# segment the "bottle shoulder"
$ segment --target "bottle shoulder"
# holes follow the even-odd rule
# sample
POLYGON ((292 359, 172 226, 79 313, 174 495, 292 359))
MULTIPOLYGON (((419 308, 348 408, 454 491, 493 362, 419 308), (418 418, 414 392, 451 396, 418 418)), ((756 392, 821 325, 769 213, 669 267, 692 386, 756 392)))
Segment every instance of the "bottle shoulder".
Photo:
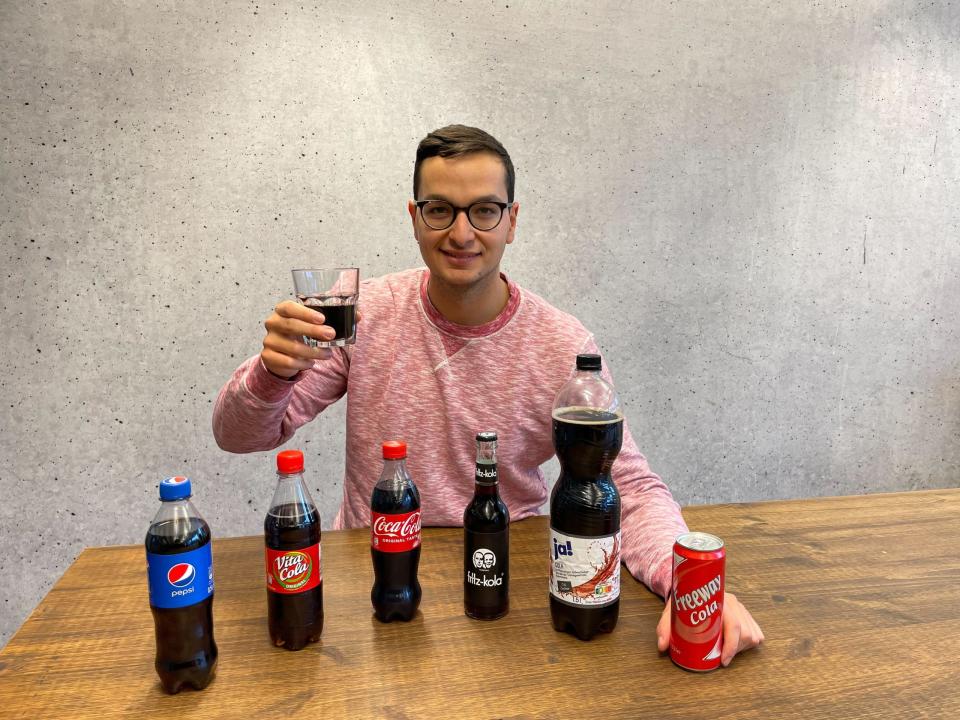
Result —
POLYGON ((466 508, 464 514, 464 528, 490 532, 505 529, 509 524, 510 520, 509 511, 506 505, 498 495, 475 496, 466 508))

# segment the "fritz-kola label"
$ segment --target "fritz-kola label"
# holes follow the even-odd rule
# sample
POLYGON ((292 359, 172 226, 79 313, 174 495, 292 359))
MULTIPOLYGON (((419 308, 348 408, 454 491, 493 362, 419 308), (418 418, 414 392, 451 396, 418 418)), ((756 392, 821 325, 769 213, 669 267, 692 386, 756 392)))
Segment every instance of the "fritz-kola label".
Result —
POLYGON ((487 533, 469 531, 465 532, 464 556, 465 573, 464 578, 466 589, 473 604, 495 606, 500 604, 508 589, 509 581, 509 529, 497 532, 487 533))
POLYGON ((275 550, 265 547, 266 567, 266 582, 268 590, 281 594, 292 594, 305 592, 316 588, 322 580, 320 543, 297 550, 275 550))
POLYGON ((421 513, 419 509, 410 513, 402 514, 382 514, 372 511, 371 518, 371 545, 373 549, 385 552, 403 552, 415 549, 420 546, 421 538, 421 513))
POLYGON ((606 536, 584 537, 563 534, 551 527, 550 550, 550 570, 549 583, 551 595, 559 601, 575 606, 599 607, 607 605, 618 599, 620 590, 620 532, 606 536))
POLYGON ((149 593, 151 605, 160 608, 181 608, 198 603, 208 598, 213 592, 214 586, 213 579, 211 545, 207 543, 201 547, 187 552, 175 554, 163 554, 147 553, 149 593))

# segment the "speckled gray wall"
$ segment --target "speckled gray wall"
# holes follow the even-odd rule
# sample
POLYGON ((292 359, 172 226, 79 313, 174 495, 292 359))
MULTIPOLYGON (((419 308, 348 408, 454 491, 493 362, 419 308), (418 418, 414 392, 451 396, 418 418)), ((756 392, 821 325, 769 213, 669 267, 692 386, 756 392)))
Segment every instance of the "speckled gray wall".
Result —
MULTIPOLYGON (((352 263, 370 277, 420 263, 405 211, 416 141, 431 129, 453 121, 484 126, 506 143, 518 168, 519 234, 504 263, 512 278, 577 315, 595 332, 619 383, 634 435, 683 504, 953 486, 960 477, 960 185, 960 6, 950 2, 766 3, 465 2, 345 3, 113 3, 91 2, 0 2, 2 329, 0 393, 0 570, 5 578, 0 633, 2 645, 84 546, 141 542, 162 476, 186 472, 196 480, 198 504, 219 536, 258 533, 274 481, 270 454, 236 457, 218 450, 209 431, 212 400, 237 363, 259 350, 264 317, 289 291, 292 266, 352 263)), ((344 416, 341 404, 297 435, 327 527, 339 500, 344 416)))

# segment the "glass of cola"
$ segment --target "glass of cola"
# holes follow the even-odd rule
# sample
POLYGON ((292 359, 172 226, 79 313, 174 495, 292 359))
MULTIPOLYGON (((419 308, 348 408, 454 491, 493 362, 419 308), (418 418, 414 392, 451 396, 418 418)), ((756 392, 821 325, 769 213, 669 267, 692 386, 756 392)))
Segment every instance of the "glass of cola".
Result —
POLYGON ((334 340, 322 341, 303 336, 304 343, 312 347, 339 347, 356 342, 356 309, 359 292, 359 268, 332 268, 330 269, 296 269, 292 270, 295 291, 298 302, 323 314, 325 318, 324 324, 334 329, 336 334, 334 340))

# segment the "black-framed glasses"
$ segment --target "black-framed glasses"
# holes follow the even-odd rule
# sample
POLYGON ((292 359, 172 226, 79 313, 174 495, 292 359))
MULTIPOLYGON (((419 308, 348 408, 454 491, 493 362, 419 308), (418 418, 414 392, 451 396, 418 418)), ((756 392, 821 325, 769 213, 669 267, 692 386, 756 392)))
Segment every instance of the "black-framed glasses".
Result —
POLYGON ((488 231, 497 227, 501 221, 504 210, 511 208, 514 204, 495 201, 483 201, 475 202, 466 207, 456 206, 446 201, 438 200, 422 200, 415 203, 421 214, 422 219, 429 228, 436 230, 444 230, 452 226, 459 212, 465 212, 470 223, 475 229, 482 231, 488 231))

